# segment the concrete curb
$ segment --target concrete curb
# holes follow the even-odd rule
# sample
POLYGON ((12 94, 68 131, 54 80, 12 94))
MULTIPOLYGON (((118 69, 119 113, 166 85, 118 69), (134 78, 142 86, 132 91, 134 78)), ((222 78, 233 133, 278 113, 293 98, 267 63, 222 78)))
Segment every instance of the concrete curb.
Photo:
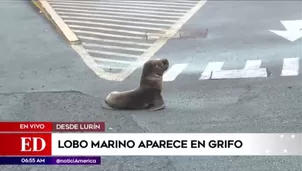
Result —
POLYGON ((47 1, 48 0, 31 0, 33 4, 43 12, 43 13, 49 21, 53 22, 52 23, 60 33, 64 35, 64 36, 70 44, 77 45, 81 44, 81 42, 77 36, 75 34, 68 26, 63 20, 55 11, 47 1))

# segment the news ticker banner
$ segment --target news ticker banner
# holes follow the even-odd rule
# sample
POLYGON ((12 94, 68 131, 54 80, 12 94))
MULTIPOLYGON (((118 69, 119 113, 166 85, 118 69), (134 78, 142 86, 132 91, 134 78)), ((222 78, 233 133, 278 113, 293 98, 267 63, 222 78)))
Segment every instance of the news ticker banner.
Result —
POLYGON ((0 122, 0 132, 36 132, 34 133, 41 132, 39 133, 46 132, 105 132, 105 122, 0 122))
POLYGON ((75 156, 69 157, 64 156, 62 157, 28 157, 22 156, 24 157, 0 157, 0 165, 101 165, 101 157, 82 157, 84 156, 76 157, 75 156))
POLYGON ((298 156, 302 155, 302 133, 295 133, 291 134, 287 133, 272 133, 219 133, 34 133, 11 133, 7 134, 0 134, 0 156, 78 156, 271 156, 298 156))

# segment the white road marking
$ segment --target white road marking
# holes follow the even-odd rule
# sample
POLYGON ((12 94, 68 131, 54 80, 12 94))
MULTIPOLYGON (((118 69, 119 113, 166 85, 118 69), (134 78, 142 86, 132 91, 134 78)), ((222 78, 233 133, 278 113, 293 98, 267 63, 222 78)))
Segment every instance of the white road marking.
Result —
MULTIPOLYGON (((167 42, 169 38, 173 37, 184 24, 201 8, 207 1, 201 0, 185 15, 176 23, 163 35, 164 39, 159 39, 155 42, 153 46, 152 46, 138 59, 137 63, 141 65, 142 65, 147 61, 167 42)), ((121 80, 121 81, 128 77, 128 76, 136 70, 136 67, 130 66, 126 69, 116 77, 112 78, 116 80, 121 80)), ((133 64, 136 65, 138 64, 133 64)))
POLYGON ((61 18, 66 19, 80 19, 87 20, 104 21, 115 22, 124 23, 133 24, 146 25, 163 26, 169 27, 172 25, 170 24, 155 23, 149 22, 140 22, 134 21, 113 19, 105 18, 87 17, 83 17, 71 16, 61 15, 61 18))
POLYGON ((129 61, 125 61, 112 59, 103 58, 99 58, 95 57, 94 60, 102 62, 108 62, 120 64, 130 64, 133 62, 129 61))
MULTIPOLYGON (((186 8, 188 9, 193 8, 191 7, 195 5, 189 5, 189 6, 181 4, 181 5, 162 4, 158 4, 136 3, 131 3, 131 6, 136 6, 153 7, 160 7, 177 8, 181 8, 183 9, 186 8)), ((64 0, 64 2, 71 2, 76 4, 78 2, 88 4, 92 4, 90 5, 97 4, 103 4, 120 5, 129 5, 129 3, 128 2, 120 1, 88 1, 74 1, 64 0)), ((47 0, 50 2, 54 4, 62 1, 60 0, 47 0)))
POLYGON ((150 4, 162 4, 177 5, 183 5, 192 6, 196 4, 197 3, 178 2, 180 1, 177 2, 173 1, 172 2, 170 1, 125 1, 129 3, 129 2, 133 3, 137 3, 150 4))
POLYGON ((100 77, 109 80, 122 81, 148 60, 166 43, 169 38, 173 37, 185 22, 187 22, 207 1, 185 1, 181 2, 175 1, 88 1, 79 0, 75 1, 66 0, 62 1, 49 0, 49 1, 58 14, 62 15, 66 22, 82 41, 82 45, 72 47, 82 56, 85 63, 100 77), (144 31, 149 32, 154 31, 159 34, 162 32, 163 39, 155 39, 155 43, 151 43, 151 40, 145 40, 144 31), (108 68, 120 68, 124 69, 119 73, 104 72, 103 65, 108 65, 108 68), (110 55, 125 57, 135 58, 137 61, 130 61, 116 60, 112 57, 106 57, 110 55), (142 52, 142 55, 135 55, 127 52, 126 50, 135 51, 142 52), (125 45, 140 45, 134 48, 125 47, 125 45), (125 50, 123 53, 117 53, 119 50, 125 50), (120 66, 116 64, 127 64, 120 66), (115 4, 115 8, 111 7, 115 4), (114 42, 114 45, 109 44, 114 42), (145 51, 143 46, 146 46, 145 51), (120 40, 113 40, 115 39, 122 39, 120 40), (129 10, 126 9, 128 6, 129 10), (127 33, 126 35, 122 33, 127 33))
POLYGON ((261 67, 261 60, 248 60, 246 63, 245 67, 244 68, 245 70, 258 69, 261 67))
POLYGON ((161 19, 160 20, 155 18, 137 17, 131 16, 115 15, 98 14, 85 13, 71 12, 61 11, 57 11, 58 14, 70 15, 79 16, 87 16, 91 17, 106 18, 114 18, 123 19, 127 19, 132 21, 133 20, 141 20, 145 21, 164 22, 173 23, 177 22, 177 20, 173 20, 161 19))
POLYGON ((203 80, 210 79, 212 74, 212 71, 220 71, 222 68, 224 64, 224 62, 210 62, 205 69, 201 75, 201 78, 200 76, 199 80, 203 80))
POLYGON ((267 69, 265 68, 260 68, 258 69, 251 69, 247 70, 243 69, 239 70, 229 70, 213 71, 212 74, 211 79, 228 79, 249 78, 266 77, 267 77, 267 69))
POLYGON ((293 42, 301 38, 302 36, 302 31, 298 30, 293 30, 295 31, 289 30, 284 31, 272 30, 268 30, 271 31, 273 33, 274 33, 292 42, 293 42))
MULTIPOLYGON (((137 68, 133 63, 132 61, 124 61, 111 59, 99 58, 92 58, 81 45, 72 45, 72 46, 80 55, 86 64, 86 65, 90 66, 95 73, 102 78, 109 80, 120 81, 122 81, 121 77, 116 77, 116 74, 109 73, 104 71, 103 69, 98 66, 104 64, 99 64, 94 61, 107 62, 119 64, 129 64, 137 68)), ((237 78, 248 78, 263 77, 267 77, 267 73, 266 68, 259 68, 261 69, 251 70, 234 70, 218 71, 214 71, 212 75, 212 79, 216 79, 237 78)), ((169 76, 169 79, 165 78, 165 80, 176 80, 171 77, 173 76, 169 76)), ((112 68, 118 68, 118 66, 112 66, 112 68)), ((177 72, 182 72, 181 69, 176 69, 179 71, 177 72)), ((182 65, 188 65, 186 64, 179 64, 182 65)), ((109 64, 107 68, 110 68, 109 64)), ((125 67, 121 67, 122 70, 125 67)), ((179 74, 175 73, 173 74, 177 75, 179 74)))
MULTIPOLYGON (((71 46, 80 56, 85 63, 95 74, 101 78, 109 80, 112 80, 111 75, 104 71, 104 69, 100 68, 98 64, 96 63, 95 59, 91 57, 87 51, 82 47, 84 46, 78 45, 71 45, 71 46)), ((122 63, 120 60, 119 63, 122 63)), ((120 80, 115 80, 118 81, 120 80)))
POLYGON ((114 8, 108 6, 103 8, 101 7, 96 7, 96 5, 91 6, 83 5, 79 4, 81 5, 62 5, 54 4, 53 7, 58 7, 65 8, 69 7, 70 8, 82 9, 99 10, 117 11, 126 12, 126 11, 138 13, 146 13, 161 14, 166 15, 164 14, 171 15, 179 15, 181 16, 185 14, 185 12, 171 12, 157 11, 153 11, 149 9, 143 8, 138 8, 144 10, 127 9, 119 8, 119 6, 115 6, 114 8))
POLYGON ((136 6, 130 5, 130 7, 128 3, 128 5, 119 5, 97 4, 92 4, 82 3, 77 1, 77 3, 65 2, 66 1, 62 2, 56 2, 56 4, 65 4, 70 5, 74 4, 84 6, 102 7, 106 7, 119 8, 124 8, 129 9, 127 8, 136 9, 155 10, 159 10, 170 11, 187 12, 187 10, 179 9, 174 9, 170 7, 166 8, 151 7, 141 6, 136 6))
POLYGON ((105 69, 124 69, 127 67, 123 66, 125 67, 121 66, 116 66, 108 65, 110 66, 102 64, 101 64, 97 65, 105 69))
POLYGON ((299 74, 299 58, 284 58, 283 62, 283 66, 281 74, 281 76, 295 76, 299 74))
MULTIPOLYGON (((211 73, 212 72, 212 75, 210 79, 214 80, 229 79, 252 78, 263 78, 268 77, 267 74, 267 69, 265 68, 259 68, 261 64, 261 60, 247 60, 245 69, 235 70, 221 70, 222 66, 223 66, 224 62, 210 62, 207 66, 207 73, 211 73)), ((163 81, 167 82, 170 81, 174 81, 180 73, 182 73, 185 68, 187 68, 188 64, 189 63, 182 63, 178 64, 173 64, 163 76, 163 81)), ((285 70, 287 67, 288 75, 298 75, 298 71, 297 64, 299 62, 299 58, 286 58, 283 60, 288 62, 283 63, 286 65, 285 70)), ((119 66, 103 66, 103 68, 122 69, 126 68, 125 67, 119 66)), ((115 63, 120 63, 120 61, 116 60, 115 63)), ((100 61, 104 61, 102 58, 100 61)), ((130 65, 130 62, 126 62, 124 63, 129 63, 130 65)), ((207 74, 204 75, 207 76, 207 74)), ((106 58, 105 61, 107 60, 106 58)))
POLYGON ((90 13, 107 14, 120 15, 141 16, 149 17, 164 18, 171 18, 178 19, 182 17, 180 16, 173 16, 159 15, 147 14, 135 13, 121 12, 105 11, 99 11, 83 10, 78 9, 62 8, 58 8, 54 7, 55 10, 65 11, 82 12, 90 13))
POLYGON ((100 44, 84 43, 83 42, 83 46, 88 47, 98 47, 102 48, 115 49, 126 50, 133 51, 137 51, 142 52, 146 50, 146 49, 135 48, 120 46, 104 45, 100 44))
POLYGON ((113 37, 121 38, 132 39, 140 39, 141 41, 142 37, 131 36, 127 36, 112 34, 102 33, 100 32, 86 31, 73 29, 73 32, 78 33, 84 33, 94 35, 104 36, 113 37))
POLYGON ((66 22, 82 24, 90 24, 94 25, 107 26, 124 27, 124 28, 141 29, 149 30, 162 31, 166 31, 166 29, 162 28, 148 27, 136 26, 130 25, 118 24, 106 23, 94 22, 88 21, 72 20, 63 20, 66 22))
POLYGON ((141 56, 139 55, 133 55, 125 53, 121 53, 106 51, 94 50, 88 49, 85 51, 92 53, 100 54, 111 55, 124 57, 129 58, 138 58, 141 56))
POLYGON ((93 37, 87 36, 83 36, 79 35, 78 37, 81 39, 91 40, 101 42, 113 43, 124 44, 131 45, 146 46, 152 46, 152 44, 150 43, 143 43, 131 41, 115 40, 106 39, 93 37))
POLYGON ((302 26, 302 20, 282 20, 280 21, 285 28, 285 30, 268 30, 270 31, 292 42, 293 42, 301 38, 302 36, 302 30, 301 32, 302 26))
POLYGON ((167 69, 169 70, 165 72, 163 76, 163 81, 171 81, 175 80, 178 75, 186 68, 188 64, 186 63, 182 64, 175 64, 169 69, 167 69))
POLYGON ((69 26, 70 28, 85 29, 97 30, 108 31, 114 32, 127 33, 131 34, 140 35, 146 36, 146 32, 131 31, 127 30, 117 29, 112 28, 98 27, 90 26, 76 25, 72 25, 70 24, 69 26))

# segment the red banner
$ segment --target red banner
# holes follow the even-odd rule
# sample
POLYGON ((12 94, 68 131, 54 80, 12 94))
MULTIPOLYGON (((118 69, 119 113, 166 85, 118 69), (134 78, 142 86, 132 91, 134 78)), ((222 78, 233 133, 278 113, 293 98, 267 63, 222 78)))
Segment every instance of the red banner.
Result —
POLYGON ((25 134, 13 133, 9 134, 7 133, 4 133, 0 134, 0 156, 10 155, 13 156, 50 156, 52 147, 51 146, 52 143, 51 138, 51 133, 23 133, 25 134))
POLYGON ((52 123, 50 122, 0 122, 0 132, 51 132, 52 130, 52 123))

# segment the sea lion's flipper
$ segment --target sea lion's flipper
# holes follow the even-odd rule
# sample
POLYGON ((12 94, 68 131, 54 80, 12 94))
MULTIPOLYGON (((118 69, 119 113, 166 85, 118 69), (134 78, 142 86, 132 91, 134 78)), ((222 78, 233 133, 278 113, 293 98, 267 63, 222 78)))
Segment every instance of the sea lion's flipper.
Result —
POLYGON ((166 106, 164 102, 162 105, 158 106, 154 106, 149 109, 149 111, 156 111, 164 109, 166 106))
POLYGON ((158 99, 154 100, 153 106, 148 110, 150 111, 156 111, 164 109, 166 106, 164 101, 162 97, 161 97, 158 99))
POLYGON ((104 100, 102 105, 103 107, 104 108, 108 110, 114 110, 116 109, 110 106, 109 106, 104 100))

